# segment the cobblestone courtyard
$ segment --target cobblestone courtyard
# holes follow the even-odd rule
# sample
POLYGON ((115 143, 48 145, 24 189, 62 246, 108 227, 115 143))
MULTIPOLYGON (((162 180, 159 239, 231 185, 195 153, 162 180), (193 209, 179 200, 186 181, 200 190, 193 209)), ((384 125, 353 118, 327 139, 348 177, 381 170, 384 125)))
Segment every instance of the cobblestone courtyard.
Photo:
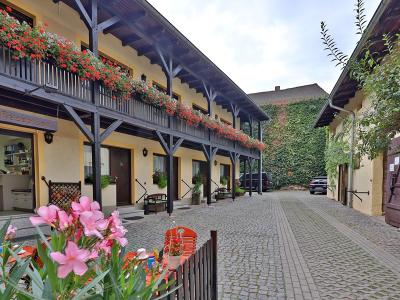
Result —
POLYGON ((235 202, 227 200, 216 203, 209 207, 201 206, 186 210, 176 210, 172 218, 168 217, 165 213, 148 216, 127 226, 130 246, 133 250, 144 245, 148 250, 163 245, 163 234, 172 224, 172 220, 177 225, 184 225, 195 229, 199 234, 201 243, 209 237, 209 231, 215 228, 218 232, 218 286, 220 299, 387 299, 400 299, 400 231, 387 225, 379 218, 369 217, 341 205, 323 196, 313 196, 303 192, 272 192, 259 196, 238 198, 235 202))

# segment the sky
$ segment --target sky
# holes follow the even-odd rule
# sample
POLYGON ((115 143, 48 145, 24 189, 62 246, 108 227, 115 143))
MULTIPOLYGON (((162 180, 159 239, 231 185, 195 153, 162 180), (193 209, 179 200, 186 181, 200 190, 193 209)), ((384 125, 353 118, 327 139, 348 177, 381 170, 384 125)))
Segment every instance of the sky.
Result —
MULTIPOLYGON (((326 21, 331 34, 335 39, 339 47, 345 54, 349 54, 353 51, 360 36, 356 34, 354 5, 356 0, 189 0, 148 0, 152 5, 247 93, 272 90, 279 85, 282 89, 306 84, 317 83, 329 93, 339 77, 341 70, 332 63, 323 49, 320 32, 320 21, 326 21)), ((366 15, 369 21, 379 4, 380 0, 365 0, 366 15)))

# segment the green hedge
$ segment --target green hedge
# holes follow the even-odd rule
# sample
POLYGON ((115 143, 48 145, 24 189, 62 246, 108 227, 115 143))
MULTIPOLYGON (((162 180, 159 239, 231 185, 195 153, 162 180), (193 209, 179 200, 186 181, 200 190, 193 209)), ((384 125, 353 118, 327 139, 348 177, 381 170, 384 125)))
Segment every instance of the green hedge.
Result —
POLYGON ((266 145, 266 149, 263 154, 264 170, 272 173, 274 186, 276 189, 290 185, 298 185, 307 186, 312 177, 317 176, 326 175, 324 155, 326 144, 326 131, 324 128, 314 129, 313 127, 316 117, 326 101, 325 99, 318 99, 276 106, 268 105, 263 106, 263 108, 273 120, 264 128, 264 141, 266 145))

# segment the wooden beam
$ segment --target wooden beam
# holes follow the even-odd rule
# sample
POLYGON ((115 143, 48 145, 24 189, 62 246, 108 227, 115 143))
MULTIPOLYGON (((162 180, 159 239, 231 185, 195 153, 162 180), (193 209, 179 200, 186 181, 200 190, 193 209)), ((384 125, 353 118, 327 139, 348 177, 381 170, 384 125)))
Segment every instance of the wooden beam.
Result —
POLYGON ((122 46, 128 46, 132 44, 137 41, 141 40, 141 39, 138 35, 134 34, 133 34, 129 36, 128 37, 123 39, 121 42, 122 42, 122 46))
MULTIPOLYGON (((162 28, 156 28, 150 30, 143 25, 145 24, 140 24, 133 22, 129 22, 129 19, 123 19, 126 28, 133 30, 136 33, 145 41, 149 44, 160 48, 164 50, 163 52, 174 60, 175 63, 182 66, 187 72, 192 73, 196 77, 206 82, 216 90, 219 88, 214 87, 214 84, 207 80, 200 74, 196 71, 179 57, 178 57, 171 52, 173 48, 169 47, 163 45, 158 42, 151 30, 155 30, 157 33, 163 30, 162 28)), ((107 11, 114 16, 116 10, 112 9, 117 5, 109 2, 103 2, 102 8, 107 11)), ((197 93, 202 91, 197 89, 199 87, 196 87, 197 93)), ((204 64, 206 62, 200 62, 200 64, 204 64)), ((221 97, 225 97, 222 93, 221 97)))
POLYGON ((90 28, 92 27, 92 20, 89 16, 86 10, 81 1, 82 0, 74 0, 74 2, 78 8, 80 14, 87 27, 90 28))
POLYGON ((149 54, 150 53, 155 52, 155 50, 153 46, 154 45, 144 45, 146 46, 139 47, 136 49, 138 54, 138 56, 144 56, 149 54))
POLYGON ((123 122, 122 120, 116 120, 104 131, 100 134, 100 143, 103 143, 107 137, 119 127, 123 122))
POLYGON ((173 153, 171 154, 175 154, 175 153, 180 146, 184 140, 183 138, 179 138, 178 140, 173 147, 171 152, 173 153))
POLYGON ((98 24, 98 29, 99 31, 103 31, 120 22, 121 20, 118 16, 114 16, 98 24))
POLYGON ((156 134, 161 145, 164 151, 167 155, 170 153, 170 149, 167 143, 161 133, 157 129, 156 134))
MULTIPOLYGON (((146 12, 144 11, 139 11, 129 15, 129 19, 132 21, 136 22, 143 18, 145 15, 146 17, 146 12)), ((105 28, 102 33, 107 34, 119 27, 122 27, 124 22, 122 21, 120 17, 119 16, 120 21, 116 23, 106 29, 105 28)))
POLYGON ((63 106, 69 116, 72 120, 78 127, 80 130, 91 143, 93 143, 94 139, 94 137, 93 135, 86 125, 72 107, 68 105, 64 104, 63 106))

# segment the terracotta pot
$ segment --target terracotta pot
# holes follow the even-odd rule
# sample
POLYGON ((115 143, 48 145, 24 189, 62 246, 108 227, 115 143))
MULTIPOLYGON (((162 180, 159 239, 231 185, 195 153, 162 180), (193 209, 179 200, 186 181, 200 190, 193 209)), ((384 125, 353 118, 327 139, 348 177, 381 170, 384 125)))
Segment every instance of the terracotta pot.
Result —
POLYGON ((175 270, 180 265, 181 257, 182 256, 169 256, 168 259, 168 269, 171 270, 175 270))

